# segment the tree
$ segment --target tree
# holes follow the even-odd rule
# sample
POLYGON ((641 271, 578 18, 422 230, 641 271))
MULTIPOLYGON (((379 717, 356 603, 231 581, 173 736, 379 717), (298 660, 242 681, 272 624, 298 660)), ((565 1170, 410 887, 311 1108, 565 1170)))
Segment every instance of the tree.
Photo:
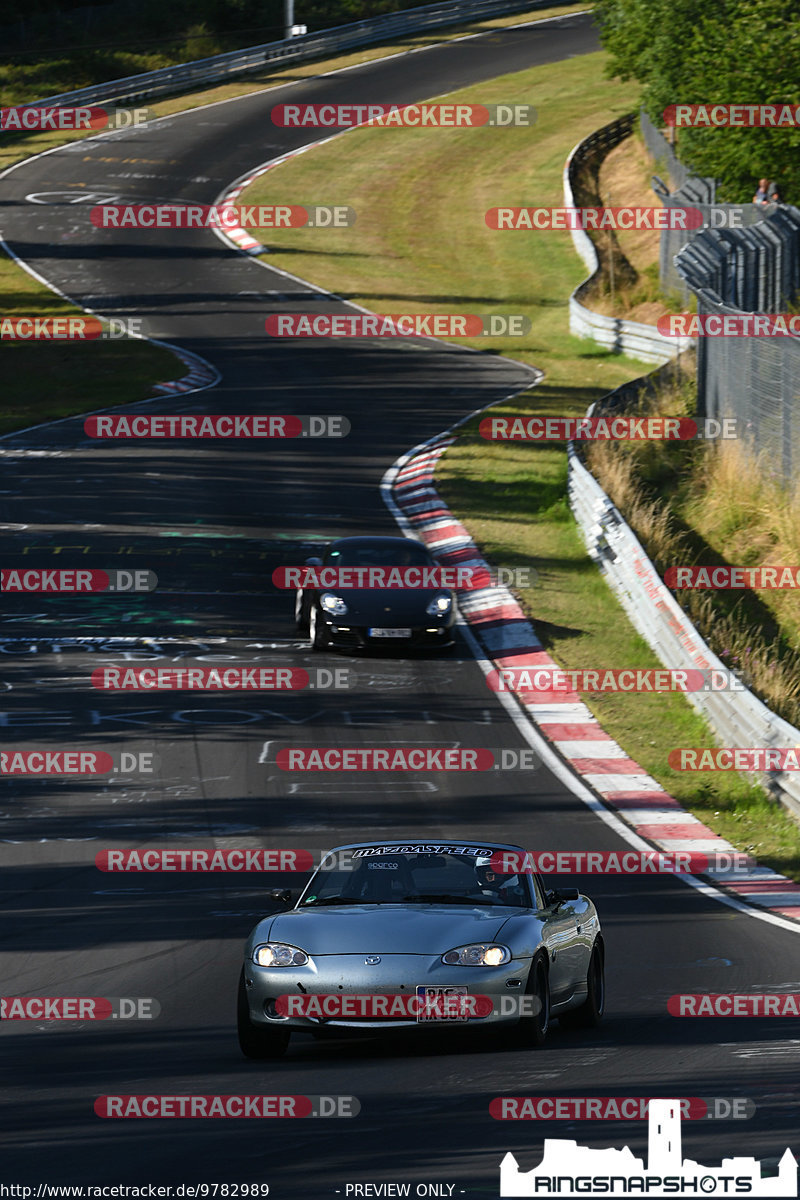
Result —
POLYGON ((696 174, 713 176, 719 181, 718 198, 734 202, 750 201, 758 178, 766 176, 777 182, 785 200, 800 203, 800 14, 795 0, 640 0, 597 0, 596 9, 603 44, 610 56, 608 74, 636 80, 642 85, 641 101, 653 121, 663 126, 663 110, 671 104, 786 104, 798 111, 798 128, 678 128, 676 148, 682 161, 696 174))

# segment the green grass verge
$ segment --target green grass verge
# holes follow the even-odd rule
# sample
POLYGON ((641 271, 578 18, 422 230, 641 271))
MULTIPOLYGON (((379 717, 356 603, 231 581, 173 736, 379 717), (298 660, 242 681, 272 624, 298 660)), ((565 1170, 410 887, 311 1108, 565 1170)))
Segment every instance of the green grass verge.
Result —
MULTIPOLYGON (((48 421, 106 407, 134 402, 151 394, 154 383, 178 379, 187 372, 179 359, 166 349, 137 339, 122 339, 118 341, 97 340, 84 342, 6 341, 2 342, 3 388, 0 409, 0 435, 48 421)), ((81 311, 49 290, 6 257, 0 257, 0 316, 65 317, 81 311)))
MULTIPOLYGON (((512 99, 533 103, 539 112, 535 130, 359 130, 289 162, 255 182, 241 200, 248 203, 321 198, 354 206, 359 218, 352 229, 271 232, 269 262, 379 312, 526 312, 532 319, 531 334, 521 339, 477 339, 466 344, 495 350, 545 369, 546 382, 495 411, 499 413, 581 416, 590 402, 646 368, 568 335, 568 294, 586 274, 567 234, 494 233, 484 225, 483 212, 497 204, 561 205, 561 173, 566 153, 579 139, 632 106, 631 89, 603 78, 604 54, 596 54, 502 78, 458 93, 459 100, 489 103, 512 99)), ((566 501, 566 457, 563 445, 490 444, 478 439, 474 421, 440 461, 437 477, 442 494, 491 562, 536 567, 540 580, 536 589, 519 593, 549 652, 565 667, 660 665, 627 620, 584 548, 566 501)), ((719 834, 771 866, 800 880, 800 831, 790 817, 743 777, 730 773, 683 775, 670 770, 666 758, 673 747, 713 745, 708 729, 682 696, 617 695, 584 698, 610 734, 677 799, 719 834)))
MULTIPOLYGON (((117 342, 63 343, 3 343, 4 383, 0 415, 0 434, 102 407, 127 404, 149 395, 155 383, 178 378, 184 373, 180 362, 166 350, 137 339, 117 342)), ((468 33, 490 31, 586 9, 587 4, 572 4, 440 30, 316 61, 265 71, 233 83, 207 88, 146 105, 155 116, 165 116, 280 85, 452 39, 468 33)), ((0 315, 61 316, 82 312, 57 296, 0 253, 0 315)), ((77 86, 65 63, 38 64, 26 74, 22 69, 3 79, 0 66, 0 105, 19 104, 77 86)), ((0 172, 30 156, 92 135, 53 132, 27 135, 7 135, 0 150, 0 172)), ((142 55, 117 72, 118 76, 169 64, 142 55)), ((326 180, 324 200, 330 190, 326 180)))
MULTIPOLYGON (((145 107, 157 117, 193 109, 206 104, 250 94, 270 87, 313 78, 318 75, 452 40, 467 34, 503 29, 526 23, 588 10, 591 5, 584 3, 560 5, 505 17, 499 17, 417 34, 321 59, 272 67, 245 76, 235 82, 213 85, 159 100, 142 102, 134 107, 145 107)), ((29 103, 46 96, 74 90, 89 85, 76 77, 73 67, 68 59, 36 64, 35 68, 7 68, 0 64, 0 107, 29 103)), ((23 135, 6 134, 0 147, 0 170, 44 150, 92 135, 88 133, 77 134, 46 132, 23 135)), ((122 78, 172 65, 164 56, 142 55, 128 57, 105 79, 122 78)))

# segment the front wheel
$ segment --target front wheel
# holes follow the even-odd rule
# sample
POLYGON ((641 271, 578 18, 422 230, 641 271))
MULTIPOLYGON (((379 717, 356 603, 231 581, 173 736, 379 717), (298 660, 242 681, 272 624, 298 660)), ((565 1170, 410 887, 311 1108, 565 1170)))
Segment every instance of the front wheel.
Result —
POLYGON ((587 997, 581 1006, 562 1015, 559 1019, 562 1026, 569 1028, 598 1028, 603 1018, 605 1003, 604 952, 602 943, 598 938, 593 947, 587 973, 587 997))
POLYGON ((316 651, 325 649, 326 645, 326 640, 322 625, 318 618, 318 610, 312 605, 309 616, 309 632, 312 649, 316 651))
POLYGON ((539 954, 533 962, 526 987, 525 998, 532 997, 534 1013, 522 1016, 518 1028, 518 1039, 521 1044, 533 1048, 542 1048, 549 1032, 551 1015, 548 968, 544 955, 539 954))
POLYGON ((237 1028, 240 1050, 245 1057, 258 1060, 279 1059, 285 1054, 290 1038, 290 1031, 285 1029, 262 1028, 253 1024, 250 1017, 244 973, 244 968, 240 975, 237 998, 237 1028))
POLYGON ((298 589, 295 599, 295 618, 296 628, 302 631, 308 629, 309 621, 307 607, 304 601, 304 594, 302 590, 298 589))

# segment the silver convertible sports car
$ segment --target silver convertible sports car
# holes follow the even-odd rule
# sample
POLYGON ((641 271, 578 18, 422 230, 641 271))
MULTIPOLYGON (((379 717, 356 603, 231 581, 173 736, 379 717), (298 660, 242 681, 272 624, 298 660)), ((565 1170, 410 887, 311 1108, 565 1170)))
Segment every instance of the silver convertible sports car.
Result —
POLYGON ((564 1024, 597 1027, 604 1010, 604 944, 594 903, 575 889, 550 891, 539 875, 526 870, 525 851, 509 844, 455 841, 444 844, 421 842, 352 844, 329 851, 294 904, 289 892, 273 891, 269 895, 284 908, 260 920, 247 941, 238 994, 238 1034, 243 1055, 259 1059, 282 1057, 292 1033, 413 1028, 509 1027, 516 1041, 534 1048, 543 1045, 553 1016, 564 1024))

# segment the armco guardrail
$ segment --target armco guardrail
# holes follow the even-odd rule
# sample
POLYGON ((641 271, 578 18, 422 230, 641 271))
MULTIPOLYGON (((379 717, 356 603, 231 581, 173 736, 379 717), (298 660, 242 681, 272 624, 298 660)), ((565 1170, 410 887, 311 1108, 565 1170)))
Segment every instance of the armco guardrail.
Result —
MULTIPOLYGON (((637 630, 666 667, 728 670, 705 643, 665 585, 632 530, 583 462, 573 442, 568 445, 568 488, 570 505, 583 535, 590 557, 596 562, 637 630)), ((792 747, 800 744, 800 730, 771 712, 752 692, 746 691, 686 693, 687 700, 707 719, 720 744, 729 747, 792 747)), ((800 820, 800 772, 770 772, 759 776, 767 790, 796 817, 800 820)), ((636 380, 606 397, 589 409, 589 414, 597 415, 607 409, 623 408, 647 380, 636 380)))
MULTIPOLYGON (((599 259, 593 242, 583 230, 573 229, 571 233, 574 246, 590 273, 589 277, 575 289, 569 299, 570 331, 578 337, 590 339, 618 353, 625 353, 641 361, 662 364, 692 345, 692 339, 667 337, 659 333, 655 326, 596 313, 581 302, 601 271, 599 259)), ((570 153, 563 172, 564 203, 567 208, 581 207, 575 201, 578 174, 597 164, 610 150, 631 133, 636 115, 628 114, 601 128, 579 143, 570 153)))
POLYGON ((103 102, 133 103, 237 77, 247 72, 261 70, 266 64, 304 60, 385 40, 397 34, 405 35, 485 17, 506 15, 568 4, 571 0, 450 0, 450 2, 429 5, 366 19, 318 32, 235 51, 97 85, 35 101, 35 105, 99 104, 103 102))

